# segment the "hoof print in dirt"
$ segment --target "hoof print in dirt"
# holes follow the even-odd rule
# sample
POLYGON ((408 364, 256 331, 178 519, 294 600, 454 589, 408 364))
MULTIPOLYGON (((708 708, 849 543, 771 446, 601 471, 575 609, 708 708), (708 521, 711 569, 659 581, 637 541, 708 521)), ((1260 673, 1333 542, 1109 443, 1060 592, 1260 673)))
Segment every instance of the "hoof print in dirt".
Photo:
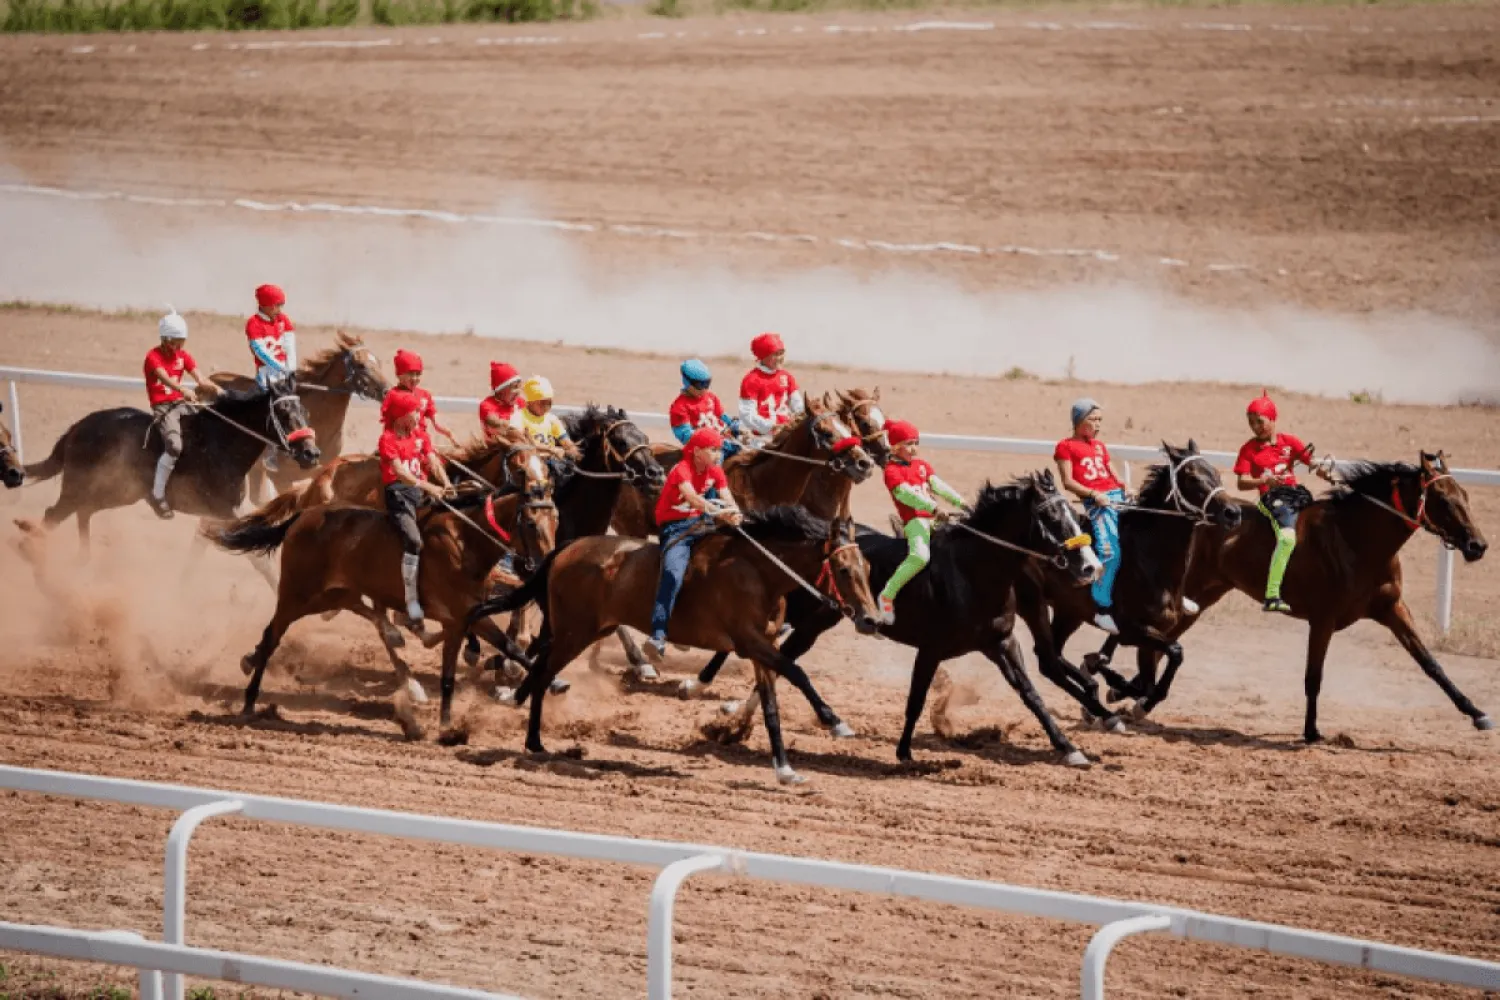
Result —
POLYGON ((1357 745, 1352 737, 1344 733, 1340 733, 1325 742, 1327 746, 1343 749, 1356 749, 1357 745))
MULTIPOLYGON (((470 735, 467 729, 455 728, 446 730, 440 733, 437 740, 439 745, 447 747, 465 746, 469 743, 470 735)), ((421 730, 416 728, 416 738, 420 738, 421 730)))

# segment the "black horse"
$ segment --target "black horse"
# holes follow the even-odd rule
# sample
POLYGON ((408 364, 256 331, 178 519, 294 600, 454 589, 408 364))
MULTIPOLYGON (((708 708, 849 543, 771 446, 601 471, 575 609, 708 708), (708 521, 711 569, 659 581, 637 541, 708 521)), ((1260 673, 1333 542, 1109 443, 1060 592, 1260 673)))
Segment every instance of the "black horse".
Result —
MULTIPOLYGON (((1092 657, 1087 664, 1092 670, 1108 666, 1108 656, 1117 645, 1135 646, 1167 656, 1167 676, 1175 674, 1184 655, 1172 632, 1184 617, 1182 593, 1193 541, 1199 525, 1216 524, 1228 530, 1239 525, 1241 507, 1227 495, 1217 470, 1201 455, 1195 441, 1190 440, 1184 450, 1162 443, 1168 464, 1152 466, 1135 503, 1120 514, 1119 530, 1122 561, 1114 586, 1113 616, 1121 632, 1110 640, 1107 653, 1092 657)), ((1098 698, 1093 680, 1063 658, 1065 644, 1081 625, 1092 620, 1098 609, 1088 589, 1078 587, 1067 574, 1033 562, 1017 583, 1018 611, 1033 635, 1040 673, 1083 704, 1085 687, 1090 698, 1098 698)), ((1148 713, 1155 703, 1150 697, 1137 704, 1139 714, 1148 713)), ((1106 726, 1118 730, 1124 727, 1111 717, 1104 717, 1106 726)))
MULTIPOLYGON (((292 378, 263 391, 223 391, 214 403, 183 417, 184 450, 168 486, 168 499, 174 510, 193 515, 230 519, 245 496, 247 473, 272 441, 307 469, 317 465, 320 453, 292 378)), ((150 413, 134 408, 125 407, 93 412, 66 429, 45 461, 25 467, 25 475, 41 480, 63 475, 59 500, 43 514, 48 529, 76 514, 80 540, 86 553, 90 540, 90 519, 98 511, 127 506, 147 499, 163 442, 150 413)))
MULTIPOLYGON (((1079 584, 1091 583, 1101 569, 1095 554, 1085 545, 1077 514, 1057 489, 1051 471, 1027 475, 1006 486, 984 485, 969 516, 934 531, 929 566, 902 589, 895 602, 895 624, 881 627, 882 634, 917 650, 897 757, 911 761, 911 739, 938 666, 945 661, 976 651, 993 661, 1046 732, 1052 744, 1070 766, 1087 766, 1088 760, 1057 727, 1026 672, 1022 654, 1013 632, 1016 607, 1015 585, 1027 562, 1038 557, 1052 562, 1079 584)), ((907 553, 907 541, 864 527, 857 541, 868 563, 872 591, 883 587, 907 553)), ((822 614, 798 620, 779 650, 790 661, 798 661, 839 618, 822 614)), ((751 695, 725 730, 734 736, 747 734, 759 699, 751 695)), ((836 731, 841 724, 826 705, 809 697, 823 725, 836 731)), ((1090 710, 1107 714, 1094 698, 1090 710)))
MULTIPOLYGON (((15 448, 9 427, 4 422, 0 422, 0 480, 6 488, 14 489, 21 486, 24 482, 25 472, 15 448)), ((0 413, 3 413, 3 406, 0 406, 0 413)))

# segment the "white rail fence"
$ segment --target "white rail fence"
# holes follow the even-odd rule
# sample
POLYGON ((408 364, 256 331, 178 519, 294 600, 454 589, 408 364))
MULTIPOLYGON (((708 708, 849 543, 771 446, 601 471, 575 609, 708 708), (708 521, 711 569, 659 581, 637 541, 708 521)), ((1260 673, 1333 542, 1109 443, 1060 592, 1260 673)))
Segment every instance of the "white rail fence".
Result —
MULTIPOLYGON (((15 447, 23 456, 22 423, 18 384, 26 383, 106 390, 127 390, 139 394, 144 388, 144 378, 111 376, 0 366, 0 379, 7 380, 10 418, 15 447)), ((1046 440, 928 433, 923 433, 923 445, 937 449, 1051 457, 1056 443, 1046 440)), ((1446 633, 1451 625, 1454 561, 1453 552, 1438 544, 1436 618, 1439 631, 1446 633)), ((1110 445, 1111 454, 1125 463, 1123 470, 1128 483, 1130 475, 1129 462, 1159 462, 1160 451, 1151 447, 1132 445, 1110 445)), ((1457 480, 1467 485, 1500 486, 1500 470, 1458 469, 1452 472, 1457 480)), ((669 428, 668 415, 661 413, 631 412, 632 420, 642 427, 665 430, 669 428)), ((435 401, 445 407, 460 407, 475 410, 480 399, 469 397, 437 396, 435 401)), ((1222 469, 1229 470, 1237 455, 1226 451, 1205 451, 1205 456, 1222 469)), ((578 412, 578 407, 558 406, 557 411, 564 414, 578 412)))
POLYGON ((649 898, 647 1000, 670 1000, 672 983, 673 909, 678 892, 685 879, 700 871, 780 883, 889 895, 1100 926, 1084 953, 1079 994, 1086 1000, 1103 1000, 1106 963, 1113 948, 1129 935, 1165 931, 1178 937, 1482 989, 1500 989, 1500 963, 1443 954, 1178 908, 898 870, 732 850, 720 847, 558 831, 61 772, 0 766, 0 788, 182 811, 168 836, 165 855, 164 944, 147 943, 131 932, 100 932, 0 923, 0 948, 142 968, 141 995, 147 1000, 163 996, 155 973, 166 971, 165 1000, 181 1000, 185 975, 344 997, 495 998, 505 995, 185 946, 188 843, 200 823, 214 816, 237 815, 248 819, 468 846, 660 868, 649 898))

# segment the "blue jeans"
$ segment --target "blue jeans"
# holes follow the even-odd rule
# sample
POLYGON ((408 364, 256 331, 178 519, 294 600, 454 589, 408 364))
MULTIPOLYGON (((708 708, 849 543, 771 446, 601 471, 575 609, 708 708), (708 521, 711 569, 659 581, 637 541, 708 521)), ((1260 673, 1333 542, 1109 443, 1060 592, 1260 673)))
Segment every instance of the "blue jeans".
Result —
MULTIPOLYGON (((1113 585, 1121 562, 1119 526, 1119 509, 1115 507, 1104 507, 1086 499, 1085 510, 1092 524, 1093 544, 1096 554, 1103 565, 1101 576, 1091 587, 1091 594, 1096 605, 1102 610, 1111 609, 1113 585)), ((1126 493, 1119 488, 1105 492, 1106 496, 1115 503, 1123 504, 1126 500, 1126 493)))
POLYGON ((661 572, 651 622, 651 638, 665 640, 671 614, 691 560, 692 548, 703 537, 690 534, 708 527, 709 520, 706 516, 701 515, 667 523, 659 529, 658 536, 663 550, 661 572))

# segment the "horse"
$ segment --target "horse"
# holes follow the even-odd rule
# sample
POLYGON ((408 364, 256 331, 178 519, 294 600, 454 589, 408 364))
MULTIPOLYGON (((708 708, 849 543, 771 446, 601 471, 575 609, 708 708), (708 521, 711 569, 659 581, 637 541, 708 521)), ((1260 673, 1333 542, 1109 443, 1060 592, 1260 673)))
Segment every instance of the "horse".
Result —
MULTIPOLYGON (((1418 634, 1402 593, 1401 548, 1423 528, 1472 563, 1482 558, 1488 547, 1469 510, 1467 493, 1450 473, 1445 452, 1421 452, 1417 465, 1403 462, 1340 462, 1336 468, 1341 484, 1299 514, 1297 528, 1298 542, 1287 570, 1282 594, 1292 606, 1291 616, 1310 623, 1303 690, 1306 698, 1303 741, 1310 744, 1323 740, 1317 725, 1317 706, 1326 654, 1333 635, 1364 618, 1384 625, 1430 679, 1434 681, 1479 731, 1493 730, 1495 723, 1454 685, 1418 634)), ((1258 600, 1263 595, 1274 538, 1270 523, 1249 501, 1237 501, 1245 515, 1236 529, 1209 528, 1195 539, 1184 591, 1205 610, 1236 588, 1258 600)), ((1168 696, 1172 675, 1155 680, 1155 655, 1144 649, 1138 651, 1139 674, 1129 683, 1109 670, 1101 670, 1120 696, 1134 695, 1158 703, 1168 696)), ((1177 623, 1174 639, 1192 625, 1191 619, 1177 623)))
MULTIPOLYGON (((402 545, 385 512, 349 505, 318 505, 277 523, 249 518, 233 522, 204 525, 203 534, 224 551, 268 554, 281 549, 281 572, 275 612, 255 649, 241 660, 241 668, 249 676, 243 712, 252 716, 267 663, 291 624, 308 615, 345 609, 372 622, 385 638, 386 612, 406 605, 400 570, 402 545)), ((440 725, 449 727, 459 649, 467 631, 469 611, 486 597, 491 569, 515 536, 530 540, 522 545, 551 548, 555 540, 555 508, 539 508, 517 493, 502 497, 483 489, 425 513, 418 523, 423 537, 420 584, 424 610, 440 629, 423 640, 427 647, 443 645, 440 725), (476 520, 463 509, 484 511, 476 520), (509 532, 503 526, 507 521, 516 526, 509 532)), ((406 667, 388 641, 385 646, 399 677, 407 677, 406 667)), ((414 721, 397 711, 408 739, 422 735, 414 721)))
MULTIPOLYGON (((1114 588, 1114 617, 1121 631, 1111 642, 1152 650, 1168 657, 1167 673, 1175 674, 1183 659, 1182 647, 1169 635, 1183 616, 1181 599, 1190 550, 1200 524, 1217 524, 1228 531, 1239 525, 1243 510, 1226 493, 1218 472, 1191 439, 1183 450, 1162 442, 1167 464, 1152 466, 1134 504, 1120 513, 1122 563, 1114 588)), ((1090 676, 1064 659, 1062 652, 1069 637, 1098 612, 1090 591, 1076 586, 1068 575, 1032 562, 1017 583, 1018 610, 1033 636, 1040 673, 1082 703, 1083 688, 1096 699, 1096 686, 1090 676)), ((1123 731, 1123 725, 1113 713, 1100 719, 1108 730, 1123 731)), ((1155 703, 1145 698, 1139 713, 1149 712, 1155 703)), ((1108 662, 1095 659, 1089 667, 1107 666, 1108 662)))
MULTIPOLYGON (((1021 650, 1013 634, 1016 609, 1015 584, 1031 558, 1050 562, 1080 585, 1091 583, 1102 569, 1072 507, 1057 489, 1051 471, 1028 474, 1005 486, 983 485, 970 514, 950 520, 934 532, 930 564, 897 595, 895 624, 881 627, 881 635, 917 649, 897 756, 903 763, 912 761, 911 741, 937 668, 944 661, 977 651, 992 661, 1040 724, 1067 766, 1088 767, 1089 759, 1071 743, 1054 722, 1026 672, 1021 650)), ((882 588, 907 553, 906 540, 862 527, 857 542, 870 568, 870 589, 882 588)), ((779 653, 790 661, 798 661, 833 624, 825 614, 795 622, 779 653)), ((721 731, 726 739, 742 739, 747 732, 759 699, 754 692, 721 731)), ((1108 714, 1095 700, 1096 712, 1108 714)))
MULTIPOLYGON (((182 420, 184 451, 168 484, 168 502, 179 512, 221 519, 230 518, 245 496, 247 474, 270 444, 289 453, 305 470, 315 467, 322 456, 305 409, 296 392, 294 377, 252 391, 224 390, 210 406, 198 406, 182 420)), ((63 475, 58 501, 45 511, 43 521, 48 530, 75 514, 82 551, 87 554, 91 540, 90 521, 95 513, 144 501, 150 493, 157 460, 165 446, 150 414, 134 408, 124 407, 93 412, 70 426, 59 438, 46 461, 24 467, 26 475, 40 481, 63 475)))
MULTIPOLYGON (((23 483, 25 478, 25 471, 15 448, 10 428, 5 422, 0 422, 0 480, 7 489, 19 488, 23 483)), ((0 413, 3 413, 3 404, 0 404, 0 413)))
MULTIPOLYGON (((816 576, 819 594, 854 619, 861 632, 874 633, 877 619, 866 566, 849 520, 823 521, 792 505, 747 512, 740 528, 721 527, 696 544, 691 567, 669 624, 669 641, 712 650, 731 650, 755 663, 777 779, 787 785, 804 780, 791 768, 782 739, 774 682, 783 675, 814 701, 817 696, 801 667, 778 651, 773 640, 781 622, 784 595, 816 576)), ((476 608, 473 617, 515 609, 535 600, 543 610, 543 623, 535 653, 535 665, 514 696, 518 705, 532 698, 525 748, 537 753, 545 752, 540 736, 543 699, 549 683, 582 652, 621 625, 648 629, 660 570, 660 546, 644 540, 617 536, 595 536, 579 540, 547 557, 539 571, 514 592, 476 608)))
MULTIPOLYGON (((378 362, 360 338, 340 330, 336 335, 336 346, 309 357, 297 370, 297 386, 307 414, 308 425, 316 432, 324 462, 331 462, 342 454, 343 432, 351 397, 356 396, 379 404, 389 387, 380 372, 378 362)), ((286 492, 301 478, 295 470, 282 467, 270 473, 258 462, 249 472, 248 495, 257 500, 263 496, 268 478, 277 494, 286 492)), ((250 391, 256 387, 255 378, 231 373, 216 373, 209 378, 222 388, 250 391)))

